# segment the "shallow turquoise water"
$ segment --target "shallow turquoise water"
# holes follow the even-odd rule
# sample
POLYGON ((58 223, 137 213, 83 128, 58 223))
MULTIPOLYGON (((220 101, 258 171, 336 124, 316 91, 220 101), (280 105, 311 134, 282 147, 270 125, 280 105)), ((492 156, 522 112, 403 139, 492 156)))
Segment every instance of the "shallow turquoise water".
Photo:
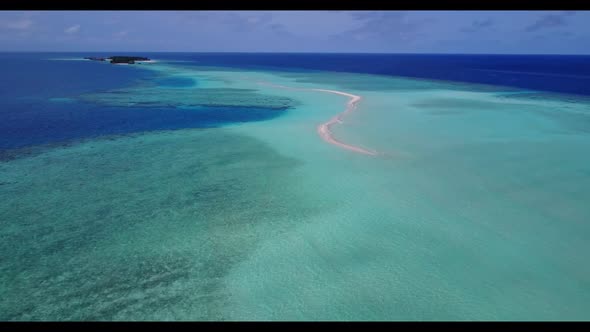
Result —
MULTIPOLYGON (((355 74, 257 72, 165 65, 144 66, 164 76, 182 74, 182 81, 161 79, 161 89, 253 89, 258 94, 220 99, 233 103, 298 101, 287 112, 271 120, 228 125, 220 128, 159 131, 91 140, 20 156, 0 163, 0 293, 0 319, 12 320, 587 320, 590 307, 590 268, 583 254, 590 249, 590 168, 589 103, 555 95, 545 99, 510 96, 505 88, 473 86, 355 74), (303 88, 335 89, 362 96, 358 109, 333 130, 341 141, 377 150, 384 154, 374 157, 357 154, 326 143, 317 135, 316 127, 344 109, 347 97, 313 91, 288 90, 258 85, 258 81, 303 88), (190 86, 190 77, 200 83, 190 86)), ((96 103, 120 103, 109 93, 91 96, 96 103)), ((201 102, 202 96, 181 93, 177 103, 201 102)), ((133 90, 138 101, 154 97, 133 90)))

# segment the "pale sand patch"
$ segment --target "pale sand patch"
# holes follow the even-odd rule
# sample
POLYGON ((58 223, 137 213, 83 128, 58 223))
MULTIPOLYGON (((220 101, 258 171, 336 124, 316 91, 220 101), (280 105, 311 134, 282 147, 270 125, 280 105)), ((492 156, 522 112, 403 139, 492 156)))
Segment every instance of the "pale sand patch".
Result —
POLYGON ((333 124, 341 123, 344 116, 352 112, 356 107, 357 103, 361 100, 360 96, 347 93, 342 91, 322 89, 306 88, 296 88, 273 84, 265 82, 257 82, 258 84, 271 86, 279 88, 298 90, 316 91, 320 92, 331 93, 345 96, 350 98, 350 99, 344 112, 338 114, 326 122, 319 125, 318 128, 318 134, 327 142, 358 153, 369 155, 379 155, 376 151, 369 150, 356 146, 347 144, 334 138, 330 128, 333 124))

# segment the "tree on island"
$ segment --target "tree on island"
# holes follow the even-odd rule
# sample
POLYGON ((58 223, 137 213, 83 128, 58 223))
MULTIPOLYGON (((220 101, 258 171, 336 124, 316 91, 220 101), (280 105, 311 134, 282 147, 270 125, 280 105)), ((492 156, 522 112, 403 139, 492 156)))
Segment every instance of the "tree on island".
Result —
POLYGON ((133 64, 137 61, 149 61, 150 59, 146 57, 128 56, 112 56, 107 58, 99 57, 85 57, 85 59, 87 59, 95 61, 104 61, 109 60, 111 64, 118 64, 120 63, 133 64))
POLYGON ((123 63, 134 64, 136 60, 137 61, 149 61, 150 59, 145 57, 125 56, 113 56, 108 58, 112 64, 123 63))

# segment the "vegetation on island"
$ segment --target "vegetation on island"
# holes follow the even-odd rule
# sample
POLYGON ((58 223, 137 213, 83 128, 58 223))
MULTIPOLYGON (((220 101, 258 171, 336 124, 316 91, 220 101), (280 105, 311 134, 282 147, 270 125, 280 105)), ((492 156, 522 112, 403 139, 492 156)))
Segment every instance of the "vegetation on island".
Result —
POLYGON ((129 64, 133 64, 137 61, 149 61, 150 59, 146 57, 128 56, 112 56, 107 58, 101 57, 87 57, 83 58, 86 59, 96 61, 107 61, 107 60, 112 64, 118 64, 122 63, 129 64))
POLYGON ((86 59, 96 61, 106 61, 106 58, 100 57, 87 57, 83 58, 86 59))

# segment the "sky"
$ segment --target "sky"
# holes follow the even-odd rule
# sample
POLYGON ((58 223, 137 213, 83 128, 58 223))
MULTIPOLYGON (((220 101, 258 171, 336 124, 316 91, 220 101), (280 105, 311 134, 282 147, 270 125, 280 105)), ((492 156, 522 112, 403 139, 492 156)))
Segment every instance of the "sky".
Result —
POLYGON ((358 53, 470 53, 531 54, 590 54, 590 11, 0 11, 0 51, 150 51, 181 52, 335 52, 358 53))

